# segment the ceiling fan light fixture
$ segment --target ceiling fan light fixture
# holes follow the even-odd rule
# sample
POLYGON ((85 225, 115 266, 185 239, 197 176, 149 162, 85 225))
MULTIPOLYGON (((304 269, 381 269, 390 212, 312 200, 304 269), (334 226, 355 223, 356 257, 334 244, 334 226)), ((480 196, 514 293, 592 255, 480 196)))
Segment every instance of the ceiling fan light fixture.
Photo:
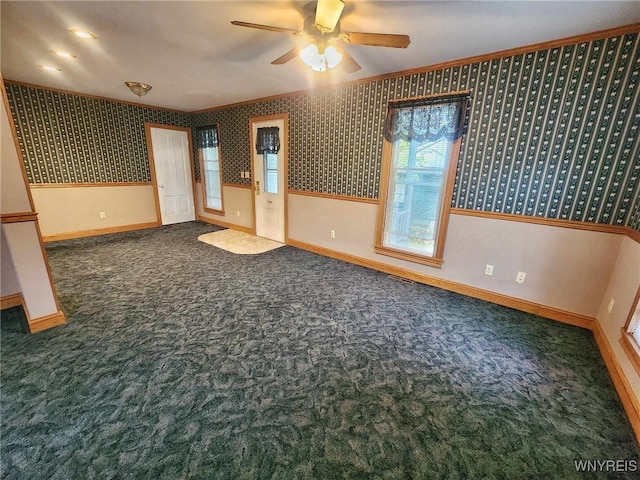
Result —
POLYGON ((321 32, 326 33, 333 31, 342 13, 344 6, 344 2, 341 0, 325 0, 323 1, 318 1, 317 5, 315 21, 316 28, 318 28, 321 32))
POLYGON ((340 54, 336 48, 332 46, 326 46, 324 53, 326 60, 327 66, 330 68, 334 68, 341 62, 342 58, 342 54, 340 54))
POLYGON ((317 45, 312 43, 300 51, 300 56, 303 62, 313 70, 321 72, 325 71, 329 68, 334 68, 339 64, 342 59, 342 55, 338 52, 336 48, 330 45, 325 47, 321 45, 317 45))
POLYGON ((150 91, 152 87, 147 84, 139 82, 131 82, 129 81, 124 83, 133 93, 140 97, 144 96, 150 91))

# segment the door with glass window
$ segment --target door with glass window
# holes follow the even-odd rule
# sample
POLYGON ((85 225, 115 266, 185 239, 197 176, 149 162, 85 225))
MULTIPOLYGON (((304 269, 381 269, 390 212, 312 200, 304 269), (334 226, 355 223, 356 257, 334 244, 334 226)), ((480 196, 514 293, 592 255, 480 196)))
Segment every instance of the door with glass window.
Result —
POLYGON ((254 118, 250 120, 252 141, 253 174, 252 178, 254 197, 255 223, 256 235, 276 241, 285 243, 286 215, 285 191, 287 184, 287 178, 286 161, 288 136, 287 132, 288 124, 287 115, 275 115, 277 116, 254 118))

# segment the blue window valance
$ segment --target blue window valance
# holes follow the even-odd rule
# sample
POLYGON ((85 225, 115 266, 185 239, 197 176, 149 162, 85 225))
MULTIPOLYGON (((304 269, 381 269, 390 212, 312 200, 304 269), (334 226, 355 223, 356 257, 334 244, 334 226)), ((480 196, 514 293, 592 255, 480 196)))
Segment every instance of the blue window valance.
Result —
POLYGON ((208 148, 217 147, 219 143, 218 131, 216 126, 209 126, 205 127, 197 127, 196 130, 197 148, 208 148))
POLYGON ((465 117, 468 93, 389 102, 384 128, 384 137, 391 143, 399 139, 422 141, 434 141, 444 137, 450 140, 456 139, 462 135, 465 117))
POLYGON ((278 153, 280 148, 279 127, 264 127, 264 128, 257 128, 256 149, 258 154, 269 153, 278 153))

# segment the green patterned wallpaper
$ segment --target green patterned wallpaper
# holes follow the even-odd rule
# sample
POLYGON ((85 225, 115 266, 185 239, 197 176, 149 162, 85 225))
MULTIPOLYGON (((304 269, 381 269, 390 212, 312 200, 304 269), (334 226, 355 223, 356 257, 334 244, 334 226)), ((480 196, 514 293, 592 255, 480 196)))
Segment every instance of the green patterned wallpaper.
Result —
POLYGON ((378 194, 382 147, 382 126, 388 98, 388 86, 382 82, 371 82, 359 85, 328 90, 322 90, 229 108, 194 114, 192 126, 219 123, 222 154, 224 183, 248 184, 250 180, 240 179, 240 171, 250 170, 249 139, 247 134, 250 118, 289 112, 289 189, 370 198, 377 198, 378 194))
POLYGON ((394 78, 318 91, 245 105, 194 114, 193 125, 220 123, 225 182, 240 183, 239 172, 249 169, 249 139, 245 137, 250 117, 286 112, 290 115, 289 187, 295 190, 370 198, 377 198, 382 150, 382 126, 388 100, 464 90, 471 90, 471 98, 461 150, 452 205, 459 208, 639 227, 638 207, 634 208, 640 193, 640 45, 637 33, 394 78))
POLYGON ((314 91, 205 112, 186 114, 43 90, 7 83, 7 88, 30 183, 147 182, 150 178, 144 131, 144 121, 182 126, 219 125, 224 178, 225 183, 248 184, 249 180, 240 178, 240 171, 251 170, 248 132, 249 118, 289 112, 289 189, 374 199, 378 197, 383 138, 382 125, 389 100, 470 89, 471 95, 465 133, 463 137, 452 205, 458 208, 628 226, 640 230, 640 44, 638 33, 365 83, 314 91))
POLYGON ((57 183, 151 182, 144 123, 151 122, 179 126, 189 126, 190 115, 181 113, 126 104, 119 102, 40 89, 6 82, 6 87, 29 182, 38 184, 57 183))
POLYGON ((632 213, 630 221, 627 225, 628 226, 635 230, 640 231, 640 195, 637 195, 634 208, 632 209, 632 213))

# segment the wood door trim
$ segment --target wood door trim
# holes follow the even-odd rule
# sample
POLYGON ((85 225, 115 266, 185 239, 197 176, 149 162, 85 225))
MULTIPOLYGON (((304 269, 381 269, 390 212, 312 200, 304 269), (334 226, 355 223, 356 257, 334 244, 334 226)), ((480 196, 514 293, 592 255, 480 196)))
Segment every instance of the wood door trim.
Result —
POLYGON ((171 125, 167 125, 149 122, 144 122, 147 147, 149 158, 149 164, 151 176, 151 184, 154 188, 154 198, 156 209, 156 223, 163 225, 162 220, 158 188, 157 173, 155 163, 155 159, 153 151, 153 144, 151 136, 151 128, 180 131, 187 133, 189 161, 189 168, 192 182, 191 189, 194 218, 197 219, 196 202, 197 195, 192 144, 192 136, 190 128, 171 125))
MULTIPOLYGON (((289 154, 288 150, 289 136, 289 113, 281 113, 266 116, 254 117, 249 117, 250 153, 251 188, 254 189, 255 176, 254 167, 254 162, 255 140, 253 134, 253 127, 255 123, 259 123, 280 120, 283 122, 283 140, 281 143, 281 151, 283 155, 283 206, 284 228, 284 244, 288 243, 288 232, 289 228, 288 213, 288 196, 289 192, 288 185, 288 174, 289 154)), ((252 198, 253 234, 257 233, 257 224, 255 191, 252 191, 252 198)))

